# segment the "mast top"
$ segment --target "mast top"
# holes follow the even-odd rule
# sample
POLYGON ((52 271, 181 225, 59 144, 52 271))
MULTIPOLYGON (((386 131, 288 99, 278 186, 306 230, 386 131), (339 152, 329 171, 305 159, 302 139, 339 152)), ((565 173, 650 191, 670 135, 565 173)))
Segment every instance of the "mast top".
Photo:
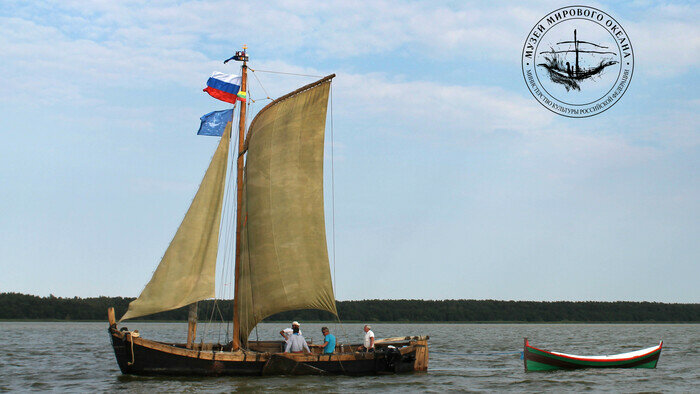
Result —
POLYGON ((228 63, 231 60, 246 62, 250 59, 249 58, 246 52, 247 49, 247 45, 243 45, 243 50, 241 51, 236 51, 234 55, 230 58, 224 61, 224 64, 228 63))

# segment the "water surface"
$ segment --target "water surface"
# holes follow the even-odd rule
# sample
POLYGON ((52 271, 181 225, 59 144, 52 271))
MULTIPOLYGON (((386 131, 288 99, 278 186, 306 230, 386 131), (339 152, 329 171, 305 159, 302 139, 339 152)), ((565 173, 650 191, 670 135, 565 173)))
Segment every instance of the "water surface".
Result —
MULTIPOLYGON (((324 391, 345 392, 368 391, 415 391, 436 392, 453 391, 579 391, 588 390, 633 392, 673 391, 696 392, 700 386, 700 325, 642 324, 374 324, 373 330, 378 338, 405 335, 430 335, 430 360, 428 373, 364 377, 320 376, 174 378, 125 376, 120 373, 109 340, 106 323, 80 323, 0 322, 0 390, 110 391, 123 390, 135 392, 192 391, 230 392, 235 391, 324 391), (524 336, 535 346, 544 349, 584 355, 615 354, 652 346, 664 339, 664 347, 657 369, 630 369, 524 372, 521 356, 524 336)), ((145 338, 158 340, 185 342, 187 328, 185 323, 129 323, 129 329, 138 329, 145 338)), ((340 342, 360 342, 363 335, 361 324, 327 324, 340 342)), ((199 331, 215 341, 226 339, 226 325, 200 324, 199 331)), ((287 325, 264 323, 259 326, 257 334, 260 339, 277 339, 279 331, 287 325)), ((303 334, 317 343, 321 340, 320 328, 323 324, 302 322, 303 334)))

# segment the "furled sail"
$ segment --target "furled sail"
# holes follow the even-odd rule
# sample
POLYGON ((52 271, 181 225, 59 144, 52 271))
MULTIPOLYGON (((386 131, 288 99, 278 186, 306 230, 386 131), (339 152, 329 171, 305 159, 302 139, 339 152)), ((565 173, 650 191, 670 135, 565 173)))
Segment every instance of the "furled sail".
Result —
POLYGON ((325 231, 323 196, 323 163, 325 122, 331 75, 276 100, 261 110, 252 122, 248 134, 242 210, 241 253, 238 298, 241 342, 246 343, 249 334, 256 324, 266 317, 279 312, 298 309, 318 309, 337 314, 328 258, 325 231))
POLYGON ((124 320, 177 308, 215 296, 215 274, 221 213, 224 193, 231 128, 229 121, 215 153, 189 209, 154 274, 138 298, 130 303, 128 310, 120 320, 124 320))

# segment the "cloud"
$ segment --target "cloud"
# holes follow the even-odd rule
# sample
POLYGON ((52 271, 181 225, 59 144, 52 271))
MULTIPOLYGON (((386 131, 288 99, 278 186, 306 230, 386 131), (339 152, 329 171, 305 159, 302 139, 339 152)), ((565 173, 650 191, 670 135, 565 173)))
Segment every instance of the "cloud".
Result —
MULTIPOLYGON (((309 64, 309 59, 332 59, 343 64, 378 54, 408 60, 416 56, 429 56, 438 64, 464 59, 485 67, 492 61, 517 63, 525 34, 555 3, 535 1, 515 4, 495 5, 476 2, 438 3, 379 1, 359 5, 349 1, 321 3, 297 2, 245 2, 235 4, 227 1, 201 2, 81 2, 68 1, 55 4, 31 4, 17 3, 7 8, 0 19, 0 42, 4 51, 2 95, 18 91, 18 80, 30 84, 25 90, 40 88, 51 90, 44 96, 64 100, 91 99, 82 89, 145 87, 166 83, 192 87, 201 85, 201 75, 222 65, 213 59, 232 52, 231 45, 250 44, 255 58, 269 63, 285 59, 290 63, 309 64)), ((696 24, 700 11, 695 5, 657 5, 626 18, 619 15, 633 42, 637 59, 637 69, 651 76, 667 78, 696 68, 700 62, 700 27, 696 24)))
MULTIPOLYGON (((252 51, 260 54, 254 66, 264 69, 282 70, 304 74, 325 75, 330 71, 309 67, 306 54, 332 56, 335 61, 330 69, 351 63, 337 59, 358 58, 382 51, 397 54, 426 50, 447 60, 455 56, 495 59, 517 59, 523 35, 551 4, 539 2, 492 6, 479 3, 464 3, 459 6, 437 3, 378 1, 358 7, 355 2, 309 3, 304 1, 273 3, 243 3, 234 7, 230 2, 164 2, 143 4, 139 2, 95 3, 66 2, 50 5, 40 5, 38 10, 19 4, 10 17, 0 17, 0 43, 8 60, 1 65, 0 97, 7 102, 34 102, 39 91, 41 104, 62 104, 69 102, 77 106, 107 106, 128 107, 130 103, 116 103, 102 91, 108 89, 146 90, 164 86, 199 88, 210 71, 223 68, 220 61, 211 60, 209 52, 220 54, 234 42, 249 38, 257 41, 252 51)), ((353 72, 350 65, 345 70, 341 67, 335 86, 338 116, 367 115, 387 127, 409 129, 420 137, 466 138, 501 131, 534 134, 550 127, 555 117, 544 110, 526 94, 479 83, 459 84, 429 80, 421 76, 353 72)), ((653 18, 623 21, 635 45, 638 67, 667 76, 694 68, 698 63, 700 36, 695 22, 699 10, 692 6, 656 6, 653 18), (669 40, 657 31, 670 31, 683 39, 669 40)), ((258 73, 260 80, 271 96, 276 97, 298 86, 300 78, 275 78, 275 86, 267 74, 258 73)), ((264 98, 265 94, 254 77, 249 79, 253 97, 264 98)), ((144 115, 158 110, 142 111, 144 115)))
POLYGON ((658 158, 661 154, 655 147, 639 145, 629 137, 612 134, 595 134, 584 128, 557 127, 555 132, 542 132, 536 135, 531 135, 522 142, 522 147, 517 155, 524 167, 536 167, 534 173, 540 174, 552 180, 577 179, 597 176, 603 172, 612 169, 631 168, 644 162, 658 158))
POLYGON ((485 86, 470 86, 448 85, 419 80, 393 80, 381 74, 341 74, 337 82, 338 100, 342 100, 346 108, 340 110, 349 113, 360 113, 384 119, 384 122, 397 124, 430 137, 441 135, 446 138, 445 131, 451 134, 464 133, 479 134, 505 130, 525 133, 541 129, 550 122, 553 116, 539 108, 537 103, 530 99, 503 89, 485 86))
POLYGON ((642 19, 623 21, 624 27, 627 31, 632 42, 635 55, 636 71, 640 70, 649 76, 667 78, 688 72, 700 65, 700 26, 697 22, 700 18, 700 7, 689 5, 660 5, 644 11, 642 19))
POLYGON ((200 53, 187 49, 171 50, 136 47, 129 47, 117 42, 98 42, 67 36, 55 27, 40 25, 34 22, 17 18, 0 18, 0 43, 8 60, 1 65, 3 82, 0 86, 0 96, 13 101, 20 99, 31 100, 40 100, 43 104, 72 102, 76 104, 91 105, 105 88, 143 88, 166 84, 182 84, 193 83, 185 77, 212 66, 212 62, 200 53))
MULTIPOLYGON (((696 137, 691 138, 694 115, 697 111, 697 102, 678 107, 669 112, 665 110, 653 113, 625 115, 572 121, 552 114, 526 94, 517 94, 501 88, 477 85, 471 86, 449 85, 402 76, 390 76, 380 73, 363 74, 339 73, 333 88, 334 112, 339 124, 351 125, 364 119, 373 126, 371 133, 391 133, 391 138, 413 139, 417 138, 432 144, 461 145, 477 145, 489 140, 496 134, 503 134, 512 143, 520 144, 515 153, 524 165, 535 163, 552 178, 568 178, 574 176, 587 176, 608 168, 629 167, 658 157, 661 149, 676 149, 696 141, 696 137), (684 125, 673 126, 677 119, 684 119, 684 125), (619 133, 633 128, 633 133, 619 133)), ((301 73, 323 75, 323 71, 277 62, 264 67, 289 70, 301 73)), ((291 77, 283 83, 283 92, 299 87, 298 77, 291 77)))
POLYGON ((414 55, 430 53, 438 59, 470 58, 509 59, 516 61, 525 36, 531 27, 541 16, 537 11, 542 6, 512 5, 492 5, 476 2, 467 2, 458 4, 388 1, 380 1, 361 4, 351 1, 339 1, 323 3, 293 2, 246 2, 232 3, 228 1, 192 2, 141 2, 85 3, 68 1, 49 6, 37 13, 30 5, 19 5, 13 14, 41 25, 55 25, 63 35, 94 41, 157 50, 200 47, 204 53, 213 46, 221 47, 247 43, 255 50, 289 56, 301 52, 324 58, 358 58, 373 54, 397 51, 414 55))

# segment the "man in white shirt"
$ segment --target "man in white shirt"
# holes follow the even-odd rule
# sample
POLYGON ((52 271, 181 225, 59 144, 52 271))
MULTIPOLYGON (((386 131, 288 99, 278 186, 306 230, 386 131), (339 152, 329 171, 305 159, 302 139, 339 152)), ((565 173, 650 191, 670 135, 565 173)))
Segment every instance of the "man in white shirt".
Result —
POLYGON ((375 349, 374 345, 375 337, 370 325, 365 325, 364 328, 365 334, 364 338, 364 342, 362 346, 358 347, 358 351, 364 351, 373 352, 375 349))
POLYGON ((300 329, 300 324, 296 321, 294 321, 291 328, 287 328, 283 330, 280 331, 280 335, 286 340, 287 342, 293 333, 293 328, 295 327, 300 330, 299 331, 299 335, 303 335, 300 329))
POLYGON ((311 353, 309 348, 304 338, 300 333, 298 323, 295 327, 293 324, 293 333, 289 337, 286 343, 285 349, 285 353, 311 353))

